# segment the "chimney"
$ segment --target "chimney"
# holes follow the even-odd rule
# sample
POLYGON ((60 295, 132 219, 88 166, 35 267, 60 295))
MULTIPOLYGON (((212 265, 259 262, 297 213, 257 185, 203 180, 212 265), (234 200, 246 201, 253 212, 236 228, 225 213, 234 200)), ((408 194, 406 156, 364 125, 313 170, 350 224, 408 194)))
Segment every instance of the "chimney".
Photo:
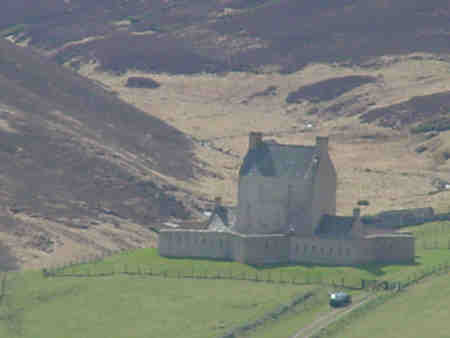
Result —
POLYGON ((222 198, 220 197, 215 197, 214 202, 215 200, 215 207, 217 207, 221 206, 222 202, 222 198))
POLYGON ((359 220, 360 220, 361 211, 360 208, 354 208, 353 211, 353 215, 354 221, 359 220))
POLYGON ((249 135, 249 150, 255 149, 258 145, 262 143, 262 139, 263 135, 261 132, 250 132, 249 135))
POLYGON ((327 137, 321 136, 317 136, 316 139, 316 146, 317 148, 318 146, 319 152, 323 154, 328 153, 328 148, 329 138, 327 137))

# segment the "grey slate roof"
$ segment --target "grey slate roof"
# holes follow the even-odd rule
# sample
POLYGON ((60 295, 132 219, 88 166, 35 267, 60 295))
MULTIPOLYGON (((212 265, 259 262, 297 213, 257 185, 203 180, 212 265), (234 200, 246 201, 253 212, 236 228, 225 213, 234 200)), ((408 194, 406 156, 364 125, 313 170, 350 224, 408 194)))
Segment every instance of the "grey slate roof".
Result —
POLYGON ((316 235, 320 236, 324 236, 343 237, 349 236, 353 226, 354 218, 350 216, 340 216, 324 215, 321 219, 318 227, 316 231, 316 235))
POLYGON ((239 174, 241 176, 248 176, 253 175, 281 177, 282 176, 298 176, 303 178, 308 172, 312 166, 314 157, 316 150, 316 146, 304 146, 284 145, 273 143, 268 143, 262 142, 261 144, 247 153, 243 161, 239 174))

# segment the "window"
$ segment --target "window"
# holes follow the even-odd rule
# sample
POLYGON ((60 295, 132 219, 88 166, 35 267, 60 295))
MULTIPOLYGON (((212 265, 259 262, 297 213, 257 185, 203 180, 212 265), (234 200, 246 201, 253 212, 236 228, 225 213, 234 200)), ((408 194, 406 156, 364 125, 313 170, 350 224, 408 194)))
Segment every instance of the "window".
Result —
POLYGON ((342 256, 342 248, 338 248, 338 256, 342 256))
POLYGON ((350 256, 351 255, 351 251, 350 248, 346 248, 346 256, 350 256))
POLYGON ((308 249, 308 247, 305 243, 304 248, 304 253, 306 256, 308 249))
POLYGON ((223 240, 219 240, 219 247, 222 248, 223 248, 223 240))
POLYGON ((265 242, 265 248, 268 249, 269 247, 269 242, 267 239, 265 242))
POLYGON ((320 248, 320 255, 323 256, 324 254, 324 248, 320 248))
POLYGON ((312 255, 313 254, 315 254, 316 247, 313 245, 311 248, 312 255))
POLYGON ((203 245, 206 245, 206 238, 204 237, 202 237, 201 242, 203 245))
POLYGON ((299 250, 299 245, 297 242, 296 247, 296 251, 298 254, 299 250))
POLYGON ((328 252, 328 256, 332 256, 333 254, 333 248, 329 248, 328 252))

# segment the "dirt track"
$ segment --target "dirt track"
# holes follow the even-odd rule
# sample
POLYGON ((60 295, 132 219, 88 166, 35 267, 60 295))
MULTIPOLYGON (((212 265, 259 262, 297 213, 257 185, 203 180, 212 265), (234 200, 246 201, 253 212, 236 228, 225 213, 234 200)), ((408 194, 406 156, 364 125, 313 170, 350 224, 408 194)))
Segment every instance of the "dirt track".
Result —
POLYGON ((356 302, 353 302, 351 306, 337 309, 334 309, 329 312, 320 315, 316 320, 306 327, 305 327, 300 330, 293 336, 290 338, 306 338, 311 337, 322 329, 328 326, 339 319, 346 314, 350 312, 364 304, 375 297, 374 295, 364 295, 359 297, 356 302))

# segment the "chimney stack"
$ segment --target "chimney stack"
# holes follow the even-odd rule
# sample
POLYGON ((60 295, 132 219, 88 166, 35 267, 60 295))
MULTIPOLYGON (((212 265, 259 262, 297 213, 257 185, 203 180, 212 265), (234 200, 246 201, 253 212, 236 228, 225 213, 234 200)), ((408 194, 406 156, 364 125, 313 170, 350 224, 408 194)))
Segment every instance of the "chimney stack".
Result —
POLYGON ((353 223, 352 232, 353 236, 358 237, 362 237, 365 235, 365 231, 363 223, 361 222, 360 215, 360 208, 354 208, 353 211, 353 223))
POLYGON ((359 220, 360 218, 361 213, 361 209, 359 208, 354 208, 353 211, 353 217, 355 220, 359 220))
POLYGON ((321 136, 317 136, 316 139, 316 145, 321 153, 328 153, 328 149, 329 137, 321 136))
POLYGON ((262 143, 262 139, 263 135, 261 132, 250 132, 249 135, 249 150, 255 149, 258 145, 262 143))
POLYGON ((214 202, 215 200, 215 207, 220 206, 221 206, 222 202, 222 198, 220 197, 215 197, 214 202))

